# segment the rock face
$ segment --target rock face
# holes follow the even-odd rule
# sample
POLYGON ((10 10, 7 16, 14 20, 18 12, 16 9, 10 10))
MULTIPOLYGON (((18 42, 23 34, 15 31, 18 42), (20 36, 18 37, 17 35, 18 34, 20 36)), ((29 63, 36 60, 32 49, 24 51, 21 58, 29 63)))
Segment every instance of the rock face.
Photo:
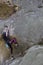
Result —
MULTIPOLYGON (((39 10, 38 5, 41 4, 41 0, 37 1, 39 0, 28 0, 24 1, 26 0, 20 0, 22 1, 19 0, 18 3, 18 5, 22 6, 21 7, 21 10, 17 12, 17 13, 13 15, 9 18, 5 20, 0 20, 1 24, 0 22, 0 29, 1 31, 0 32, 2 32, 2 29, 4 25, 5 24, 9 25, 9 24, 13 25, 14 29, 14 34, 15 34, 20 38, 23 43, 29 43, 29 41, 33 41, 35 43, 39 41, 39 39, 43 37, 43 8, 40 8, 39 10), (32 4, 27 4, 30 3, 32 4), (21 3, 21 5, 19 4, 21 3), (37 4, 36 5, 36 3, 37 3, 37 4)), ((15 0, 14 1, 15 3, 15 0)))
MULTIPOLYGON (((2 31, 4 26, 4 24, 8 25, 9 26, 9 23, 10 25, 13 25, 13 28, 14 28, 14 34, 17 35, 20 40, 20 43, 28 43, 28 44, 31 44, 30 42, 34 42, 35 43, 38 42, 40 39, 43 38, 43 8, 38 8, 38 6, 40 6, 43 5, 42 0, 13 0, 15 4, 15 3, 18 4, 21 7, 21 10, 17 12, 16 12, 16 14, 14 14, 12 16, 5 20, 0 20, 0 33, 2 33, 2 31)), ((30 50, 28 51, 28 53, 24 56, 23 61, 20 63, 20 65, 43 65, 43 47, 37 46, 30 48, 30 50)), ((5 50, 4 49, 3 50, 1 49, 2 54, 0 53, 0 58, 1 58, 0 61, 3 62, 3 60, 1 60, 1 59, 4 59, 4 58, 7 59, 7 55, 9 55, 9 54, 7 54, 7 51, 6 51, 5 57, 2 56, 4 55, 5 50, 7 49, 5 48, 5 50), (2 51, 4 51, 3 53, 2 51), (2 57, 3 57, 3 58, 2 57)), ((32 43, 33 44, 33 43, 32 43)), ((9 53, 9 52, 8 53, 9 53)))
POLYGON ((43 65, 43 47, 39 46, 33 46, 33 47, 29 49, 27 53, 24 57, 22 61, 19 65, 43 65))
MULTIPOLYGON (((40 8, 40 10, 37 6, 42 3, 41 0, 37 1, 39 0, 28 0, 24 1, 26 0, 20 0, 22 1, 19 0, 18 3, 18 5, 22 6, 21 7, 21 10, 17 12, 17 13, 12 15, 12 16, 5 20, 0 20, 0 31, 1 29, 0 33, 2 33, 2 28, 3 30, 4 24, 10 25, 9 24, 13 25, 14 29, 14 34, 18 36, 22 42, 23 43, 29 43, 29 41, 31 41, 35 43, 39 41, 41 37, 42 39, 43 35, 43 8, 40 8), (38 3, 37 4, 37 5, 34 4, 38 3), (27 3, 32 3, 30 4, 27 3), (19 4, 21 3, 21 5, 19 4)), ((15 0, 13 1, 16 2, 15 0)))

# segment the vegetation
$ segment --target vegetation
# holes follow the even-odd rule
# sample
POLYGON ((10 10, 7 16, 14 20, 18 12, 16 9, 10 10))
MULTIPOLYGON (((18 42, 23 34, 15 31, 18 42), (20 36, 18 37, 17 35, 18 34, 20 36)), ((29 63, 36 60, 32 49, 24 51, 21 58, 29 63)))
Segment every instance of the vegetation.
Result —
POLYGON ((3 3, 4 4, 0 3, 0 19, 4 19, 10 16, 17 11, 16 7, 18 7, 16 5, 12 6, 8 6, 7 4, 3 3))

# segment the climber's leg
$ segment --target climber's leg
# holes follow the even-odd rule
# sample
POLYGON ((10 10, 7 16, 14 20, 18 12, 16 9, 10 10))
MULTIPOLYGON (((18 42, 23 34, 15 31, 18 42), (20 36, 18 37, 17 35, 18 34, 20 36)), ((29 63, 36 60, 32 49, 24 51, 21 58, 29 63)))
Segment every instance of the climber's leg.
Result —
POLYGON ((7 41, 7 44, 11 50, 11 55, 13 53, 13 49, 11 43, 10 45, 9 41, 7 41))

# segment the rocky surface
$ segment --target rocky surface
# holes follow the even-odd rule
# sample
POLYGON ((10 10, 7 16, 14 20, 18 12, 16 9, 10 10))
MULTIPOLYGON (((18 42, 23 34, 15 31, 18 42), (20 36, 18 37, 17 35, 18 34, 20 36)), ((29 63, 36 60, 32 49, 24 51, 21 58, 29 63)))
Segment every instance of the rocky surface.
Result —
MULTIPOLYGON (((14 29, 14 34, 18 36, 21 40, 21 41, 25 43, 29 43, 29 41, 31 41, 35 43, 38 41, 39 41, 40 38, 43 37, 43 8, 38 8, 39 3, 42 3, 41 2, 37 0, 36 1, 32 0, 34 1, 30 0, 32 1, 26 0, 28 1, 22 0, 24 1, 18 1, 22 3, 21 6, 21 10, 17 12, 17 13, 13 15, 9 18, 5 20, 0 20, 0 29, 1 31, 0 32, 2 32, 2 27, 3 29, 4 24, 8 24, 6 25, 12 24, 15 30, 14 29), (37 5, 33 5, 36 3, 37 3, 37 5), (30 3, 31 2, 31 4, 27 4, 30 3), (29 5, 30 5, 30 6, 29 7, 29 5), (35 6, 35 7, 34 8, 34 6, 35 6)), ((19 4, 20 4, 20 3, 19 2, 19 4)), ((42 4, 40 4, 40 5, 41 5, 42 4)))
POLYGON ((43 65, 43 46, 34 46, 30 48, 27 53, 24 57, 20 64, 18 65, 43 65))
MULTIPOLYGON (((9 26, 9 25, 12 25, 14 27, 14 34, 17 35, 19 39, 19 43, 24 43, 25 44, 26 43, 26 44, 29 44, 30 46, 37 43, 40 39, 43 38, 43 3, 42 3, 42 0, 20 0, 19 1, 17 0, 17 1, 14 0, 15 3, 18 4, 21 8, 19 11, 16 12, 16 14, 14 14, 12 16, 5 20, 0 20, 0 33, 2 33, 3 27, 6 24, 9 26)), ((42 56, 43 56, 43 47, 38 46, 37 48, 36 47, 33 47, 31 48, 31 53, 29 53, 29 54, 27 53, 26 57, 27 57, 27 55, 29 55, 29 59, 27 58, 30 61, 29 64, 31 65, 31 63, 32 63, 32 65, 35 65, 36 64, 36 65, 41 65, 42 64, 43 65, 43 62, 42 62, 43 61, 43 57, 42 56), (42 49, 40 50, 40 49, 42 49), (32 51, 34 51, 32 52, 32 51), (40 51, 38 52, 38 51, 40 51), (37 53, 39 53, 37 54, 37 53), (31 57, 33 57, 31 58, 31 57), (34 59, 34 58, 36 58, 34 59), (39 60, 37 61, 37 60, 39 60), (38 63, 38 62, 40 62, 38 63), (39 63, 41 63, 39 64, 39 63), (34 50, 33 50, 34 49, 34 50), (32 55, 32 56, 31 55, 32 55), (42 55, 42 56, 41 56, 42 55), (30 56, 31 56, 31 57, 30 56), (33 59, 33 60, 32 59, 33 59), (35 61, 36 60, 36 61, 35 61), (34 62, 33 61, 34 61, 34 62), (33 62, 33 63, 32 62, 33 62)), ((21 65, 24 65, 25 64, 25 61, 24 61, 25 60, 25 58, 23 60, 24 62, 23 64, 21 63, 21 65)), ((29 62, 26 60, 26 63, 29 62)), ((30 52, 30 51, 27 51, 30 52)), ((12 64, 13 65, 13 64, 12 64)), ((28 65, 28 64, 27 65, 28 65)))
POLYGON ((23 1, 21 0, 21 1, 18 1, 19 5, 20 3, 19 2, 23 3, 21 4, 21 10, 16 13, 16 14, 12 15, 9 19, 6 20, 0 20, 1 23, 0 23, 0 28, 3 27, 3 24, 9 24, 9 23, 12 24, 15 27, 15 34, 17 34, 19 37, 22 38, 22 41, 26 41, 27 42, 27 39, 33 40, 32 41, 37 41, 40 38, 40 36, 42 36, 43 30, 42 29, 43 29, 43 8, 41 8, 40 9, 37 7, 39 5, 38 2, 40 3, 40 1, 37 0, 35 1, 33 0, 33 1, 32 0, 30 1, 29 0, 26 1, 24 0, 23 1), (37 3, 37 5, 34 5, 35 3, 37 3), (28 4, 28 3, 31 3, 31 4, 28 4), (29 6, 29 5, 31 5, 29 6), (38 2, 37 1, 38 1, 38 2), (33 5, 33 6, 32 5, 33 5), (35 7, 34 7, 35 6, 35 7), (42 31, 42 32, 41 31, 42 31), (31 32, 31 33, 30 33, 31 32))
POLYGON ((39 65, 43 65, 43 46, 35 45, 37 46, 34 46, 29 49, 28 49, 27 53, 24 57, 13 60, 11 64, 8 65, 37 65, 35 64, 39 65))

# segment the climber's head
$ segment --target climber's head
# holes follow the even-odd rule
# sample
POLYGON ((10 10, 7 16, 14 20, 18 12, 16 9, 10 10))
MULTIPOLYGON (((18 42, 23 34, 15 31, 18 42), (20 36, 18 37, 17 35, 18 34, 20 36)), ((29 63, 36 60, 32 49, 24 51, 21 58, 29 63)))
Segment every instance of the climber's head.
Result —
POLYGON ((8 26, 6 25, 3 27, 8 28, 8 26))

